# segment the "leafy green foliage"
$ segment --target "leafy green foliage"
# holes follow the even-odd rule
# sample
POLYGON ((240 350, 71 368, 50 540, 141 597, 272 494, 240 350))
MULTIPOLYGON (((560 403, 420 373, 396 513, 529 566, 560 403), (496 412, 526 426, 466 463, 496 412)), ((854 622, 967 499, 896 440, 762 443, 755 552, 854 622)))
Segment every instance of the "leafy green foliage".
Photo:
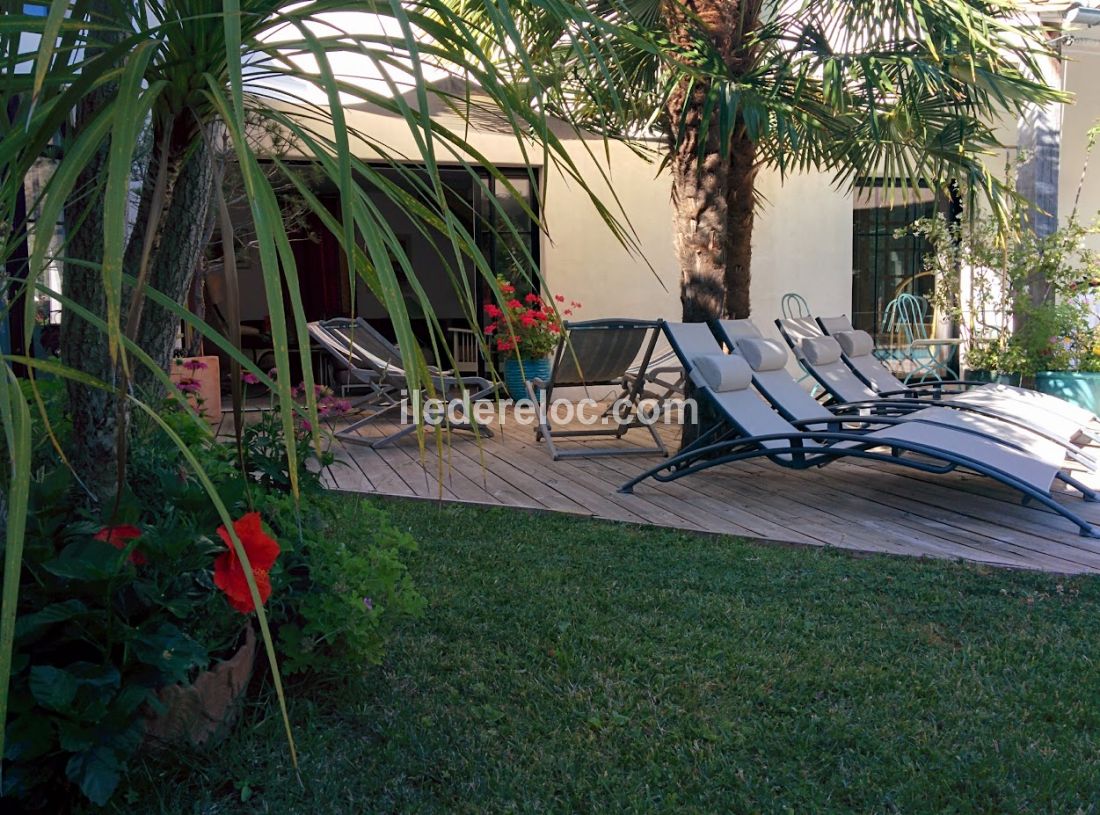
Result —
POLYGON ((1100 371, 1100 327, 1097 323, 1097 296, 1093 287, 1100 282, 1100 254, 1090 248, 1085 239, 1097 233, 1097 226, 1084 227, 1074 215, 1050 235, 1039 237, 1023 223, 1023 214, 1018 208, 1008 223, 991 216, 973 215, 950 224, 941 216, 919 220, 910 230, 927 238, 933 249, 924 259, 924 269, 936 274, 937 285, 933 299, 941 314, 955 322, 968 343, 967 365, 970 369, 1029 375, 1042 371, 1100 371), (967 285, 961 286, 964 269, 967 285))
MULTIPOLYGON (((231 655, 251 619, 232 609, 212 579, 213 561, 226 548, 215 533, 220 521, 202 485, 179 462, 174 443, 155 423, 138 421, 131 456, 129 486, 114 518, 104 519, 67 501, 72 477, 49 446, 37 449, 16 631, 3 794, 47 809, 73 794, 62 778, 97 805, 108 802, 144 737, 144 718, 158 712, 157 691, 169 685, 189 682, 216 659, 231 655), (135 539, 101 541, 103 527, 139 529, 135 539)), ((272 435, 246 452, 243 472, 232 448, 214 440, 206 423, 170 401, 160 415, 199 456, 220 495, 236 516, 256 508, 277 537, 283 552, 270 575, 273 588, 267 614, 291 671, 336 677, 357 673, 381 659, 387 634, 395 619, 418 611, 423 601, 413 588, 401 558, 415 548, 408 535, 395 531, 381 511, 370 512, 367 533, 355 540, 329 532, 348 525, 319 501, 317 472, 308 468, 308 436, 299 460, 302 499, 292 498, 279 420, 267 420, 272 435)))
MULTIPOLYGON (((1000 116, 1018 114, 1027 103, 1048 104, 1065 98, 1044 83, 1041 61, 1050 57, 1049 47, 1022 23, 1015 4, 977 0, 810 0, 773 4, 753 0, 686 4, 653 0, 585 0, 589 15, 612 29, 579 20, 559 20, 547 5, 530 2, 526 31, 534 59, 526 61, 501 54, 502 63, 540 90, 546 89, 549 110, 582 121, 595 132, 631 136, 655 126, 668 137, 672 149, 703 149, 710 131, 725 148, 739 134, 756 145, 758 163, 786 173, 809 170, 832 172, 839 186, 849 187, 871 171, 900 187, 955 179, 971 192, 983 192, 1000 206, 1005 189, 982 163, 982 154, 998 144, 995 128, 1000 116), (695 90, 703 114, 697 135, 668 105, 686 83, 695 90)), ((450 0, 451 5, 472 17, 493 17, 472 0, 450 0)))
POLYGON ((285 588, 272 604, 272 617, 276 621, 283 669, 289 674, 306 672, 334 675, 359 672, 381 661, 387 634, 397 619, 422 611, 424 600, 413 587, 403 559, 417 548, 411 536, 397 529, 380 509, 327 502, 307 507, 300 516, 287 498, 267 503, 272 525, 285 531, 280 540, 296 542, 282 556, 285 588))

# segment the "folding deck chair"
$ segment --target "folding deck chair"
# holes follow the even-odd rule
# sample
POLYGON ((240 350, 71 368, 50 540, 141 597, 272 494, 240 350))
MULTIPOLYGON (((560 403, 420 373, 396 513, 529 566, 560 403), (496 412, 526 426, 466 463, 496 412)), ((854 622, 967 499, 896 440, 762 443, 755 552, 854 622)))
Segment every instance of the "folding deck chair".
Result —
MULTIPOLYGON (((345 385, 364 386, 371 391, 357 407, 365 408, 369 414, 336 433, 337 437, 347 441, 381 447, 414 432, 417 424, 410 410, 404 417, 404 426, 380 439, 372 440, 359 435, 358 430, 401 408, 404 400, 410 396, 407 371, 401 366, 400 351, 362 318, 350 319, 337 318, 307 324, 310 334, 330 355, 346 380, 345 385)), ((437 398, 444 398, 457 391, 470 401, 490 397, 496 390, 496 386, 486 379, 474 376, 463 376, 428 365, 427 373, 437 398)), ((452 430, 468 430, 490 438, 493 434, 489 428, 471 419, 447 425, 452 430)), ((427 387, 422 387, 420 393, 422 399, 427 397, 427 387)))
MULTIPOLYGON (((856 458, 898 465, 928 473, 946 473, 960 468, 991 478, 1071 521, 1084 536, 1100 537, 1091 524, 1058 501, 1050 493, 1056 478, 1078 489, 1086 501, 1097 501, 1097 494, 1060 471, 1060 463, 1019 451, 969 431, 914 419, 861 433, 849 429, 853 423, 875 424, 875 418, 846 417, 844 429, 809 430, 791 423, 777 412, 752 388, 753 370, 744 358, 723 353, 708 327, 702 324, 666 324, 664 328, 696 388, 697 397, 707 399, 721 419, 678 455, 626 482, 619 490, 628 493, 648 477, 666 483, 713 467, 763 457, 781 466, 802 470, 823 466, 842 458, 856 458)), ((836 417, 821 422, 832 428, 836 417)))
MULTIPOLYGON (((647 374, 655 345, 660 334, 660 321, 612 319, 564 323, 565 333, 556 348, 549 377, 526 380, 528 397, 538 406, 539 426, 536 432, 536 441, 545 440, 552 458, 667 454, 667 449, 652 423, 642 422, 638 412, 639 403, 646 394, 647 374), (587 387, 616 384, 621 390, 614 403, 620 418, 613 421, 612 426, 574 430, 553 427, 550 407, 555 389, 566 387, 587 387), (643 426, 651 435, 655 446, 642 448, 586 448, 560 451, 556 443, 562 439, 607 436, 620 440, 629 430, 643 426), (643 354, 633 376, 626 375, 638 358, 639 352, 643 354)), ((612 418, 608 410, 600 419, 606 423, 612 418)))

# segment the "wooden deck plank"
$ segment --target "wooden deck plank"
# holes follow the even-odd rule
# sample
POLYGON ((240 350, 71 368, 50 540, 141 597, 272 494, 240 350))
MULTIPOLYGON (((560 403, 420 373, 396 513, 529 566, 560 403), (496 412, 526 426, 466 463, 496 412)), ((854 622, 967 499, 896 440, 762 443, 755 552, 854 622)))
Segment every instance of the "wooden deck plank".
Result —
MULTIPOLYGON (((631 496, 616 492, 623 482, 662 461, 661 456, 580 458, 552 461, 544 445, 535 441, 532 428, 511 424, 479 443, 465 434, 454 434, 441 471, 431 439, 424 462, 412 438, 376 450, 364 445, 339 443, 345 463, 325 476, 339 489, 460 501, 586 514, 595 517, 801 544, 937 558, 955 558, 995 565, 1063 572, 1100 572, 1100 541, 1081 538, 1065 519, 1034 507, 1020 506, 1014 493, 987 479, 967 473, 927 474, 866 461, 842 460, 819 470, 792 471, 763 460, 742 462, 666 484, 647 479, 631 496)), ((1086 518, 1100 522, 1100 507, 1071 496, 1060 498, 1086 518)), ((648 436, 636 432, 609 445, 626 449, 648 443, 648 436)), ((609 447, 608 439, 570 441, 568 449, 609 447)), ((659 430, 672 451, 678 447, 679 428, 664 426, 659 430)))

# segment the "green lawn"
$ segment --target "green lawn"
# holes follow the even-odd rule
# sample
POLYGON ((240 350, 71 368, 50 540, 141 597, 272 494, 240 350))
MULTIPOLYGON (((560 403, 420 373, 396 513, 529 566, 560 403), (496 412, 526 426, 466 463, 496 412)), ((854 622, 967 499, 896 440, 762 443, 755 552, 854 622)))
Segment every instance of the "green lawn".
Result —
POLYGON ((123 811, 316 813, 421 812, 1096 812, 1100 805, 1100 581, 757 544, 564 517, 390 501, 393 518, 422 542, 412 572, 432 606, 393 639, 386 664, 340 687, 299 686, 292 691, 304 786, 291 773, 278 719, 258 707, 216 755, 147 766, 134 773, 123 811))

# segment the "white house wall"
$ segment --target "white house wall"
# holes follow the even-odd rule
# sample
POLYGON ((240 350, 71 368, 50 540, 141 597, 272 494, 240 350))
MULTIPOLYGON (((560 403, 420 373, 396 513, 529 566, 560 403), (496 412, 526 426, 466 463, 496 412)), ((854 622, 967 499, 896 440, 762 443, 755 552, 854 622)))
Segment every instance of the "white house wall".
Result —
MULTIPOLYGON (((1064 222, 1072 211, 1084 164, 1088 130, 1100 122, 1100 40, 1081 38, 1065 49, 1066 60, 1063 67, 1065 88, 1076 96, 1074 103, 1064 107, 1063 112, 1058 203, 1060 219, 1064 222)), ((1100 155, 1094 150, 1082 189, 1078 215, 1081 222, 1087 225, 1100 215, 1100 155)), ((1087 240, 1092 249, 1100 251, 1100 235, 1093 235, 1087 240)))
MULTIPOLYGON (((497 166, 539 165, 545 192, 543 216, 548 232, 541 237, 540 251, 543 274, 553 292, 584 303, 577 318, 590 319, 613 316, 676 319, 680 317, 679 278, 673 247, 669 177, 657 174, 658 162, 648 162, 623 145, 612 143, 608 165, 602 140, 590 140, 587 151, 576 137, 560 131, 583 179, 609 209, 616 211, 616 201, 601 173, 601 165, 635 234, 640 255, 626 250, 605 225, 582 185, 552 166, 545 168, 541 151, 529 149, 526 157, 513 135, 478 131, 467 134, 472 144, 497 166)), ((757 183, 766 201, 757 218, 753 239, 752 308, 761 326, 771 331, 782 294, 797 290, 819 314, 847 314, 851 303, 852 211, 850 196, 835 191, 824 174, 796 175, 781 183, 776 173, 762 172, 757 183)), ((386 145, 391 155, 417 156, 416 145, 403 119, 361 111, 347 111, 349 126, 386 145)), ((357 152, 364 160, 376 157, 364 143, 357 152)), ((443 163, 454 162, 440 146, 438 159, 443 163)), ((447 126, 459 127, 452 114, 443 113, 447 126)))

